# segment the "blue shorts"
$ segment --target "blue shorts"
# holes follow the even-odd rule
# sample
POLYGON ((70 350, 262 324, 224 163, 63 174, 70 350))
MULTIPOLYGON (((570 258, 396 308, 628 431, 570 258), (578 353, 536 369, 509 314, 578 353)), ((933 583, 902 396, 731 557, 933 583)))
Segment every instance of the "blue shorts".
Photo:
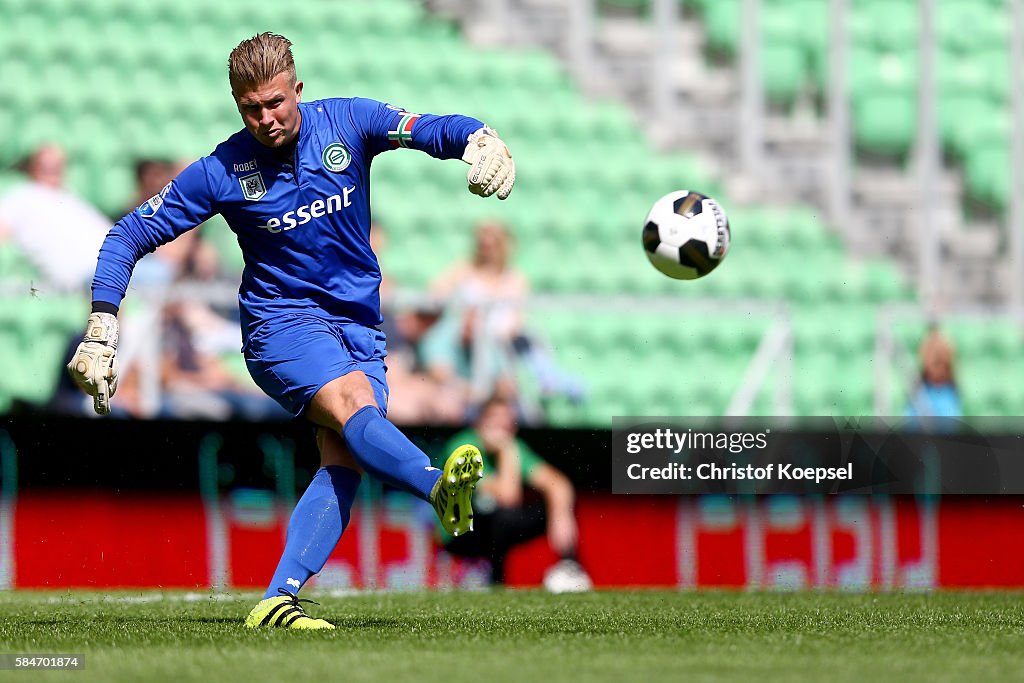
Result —
POLYGON ((384 332, 352 322, 336 323, 305 313, 287 313, 262 324, 247 341, 243 351, 249 373, 260 388, 293 415, 300 416, 319 389, 332 380, 357 370, 362 371, 368 378, 379 409, 386 414, 388 391, 385 375, 386 342, 384 332))

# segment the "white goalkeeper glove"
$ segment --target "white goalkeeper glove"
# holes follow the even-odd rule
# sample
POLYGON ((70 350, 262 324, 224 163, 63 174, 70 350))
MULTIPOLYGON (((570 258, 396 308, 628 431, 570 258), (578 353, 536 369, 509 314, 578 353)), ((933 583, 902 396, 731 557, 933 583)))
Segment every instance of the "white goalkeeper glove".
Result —
POLYGON ((468 187, 471 192, 480 196, 486 197, 496 193, 500 200, 506 199, 513 188, 516 176, 514 162, 507 147, 494 130, 484 127, 470 135, 462 159, 471 166, 467 174, 468 187))
POLYGON ((116 353, 118 338, 118 323, 115 315, 108 313, 92 313, 88 318, 86 334, 67 366, 70 375, 77 385, 94 398, 94 409, 97 414, 105 415, 110 413, 110 399, 117 389, 117 364, 116 353))

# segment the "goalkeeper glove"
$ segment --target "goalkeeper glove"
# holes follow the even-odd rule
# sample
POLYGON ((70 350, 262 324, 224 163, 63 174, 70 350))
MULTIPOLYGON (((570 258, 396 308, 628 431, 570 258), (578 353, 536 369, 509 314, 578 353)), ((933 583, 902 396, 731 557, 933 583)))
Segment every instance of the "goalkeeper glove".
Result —
POLYGON ((94 398, 94 409, 97 414, 105 415, 110 413, 110 399, 117 389, 117 364, 116 353, 118 338, 118 323, 115 315, 101 312, 91 314, 88 319, 86 333, 67 367, 70 375, 77 385, 94 398))
POLYGON ((467 174, 468 186, 472 193, 485 197, 495 193, 502 200, 506 199, 511 191, 515 181, 515 164, 507 147, 494 130, 484 127, 470 135, 462 159, 471 166, 467 174))

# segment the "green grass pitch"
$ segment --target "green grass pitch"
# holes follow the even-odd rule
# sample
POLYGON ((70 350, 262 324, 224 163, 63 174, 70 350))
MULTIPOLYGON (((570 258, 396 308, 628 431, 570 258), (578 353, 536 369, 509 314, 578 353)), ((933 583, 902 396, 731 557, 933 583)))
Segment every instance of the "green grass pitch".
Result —
POLYGON ((179 593, 21 592, 0 593, 0 653, 84 653, 86 670, 54 672, 0 671, 0 680, 121 681, 332 681, 380 683, 441 680, 482 682, 693 681, 910 681, 1019 680, 1024 677, 1024 610, 1020 593, 953 593, 919 594, 607 592, 557 596, 532 591, 378 593, 319 598, 322 606, 308 606, 311 614, 334 620, 338 630, 312 633, 243 629, 242 619, 257 598, 256 594, 217 596, 179 593))

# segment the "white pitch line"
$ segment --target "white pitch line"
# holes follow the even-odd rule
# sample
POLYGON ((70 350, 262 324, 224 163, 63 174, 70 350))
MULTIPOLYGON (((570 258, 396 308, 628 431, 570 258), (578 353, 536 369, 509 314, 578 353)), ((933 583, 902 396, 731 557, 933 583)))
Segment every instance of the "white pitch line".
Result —
MULTIPOLYGON (((152 593, 136 595, 91 595, 83 597, 79 594, 63 594, 50 596, 44 601, 48 604, 100 602, 110 604, 143 604, 161 602, 227 602, 241 600, 251 600, 259 597, 259 593, 254 592, 238 593, 216 593, 187 592, 183 593, 152 593)), ((305 596, 339 598, 388 594, 388 591, 376 590, 368 591, 336 588, 325 590, 312 590, 301 593, 305 596)), ((13 597, 17 596, 17 590, 6 595, 13 597)), ((0 603, 7 602, 0 593, 0 603)))

